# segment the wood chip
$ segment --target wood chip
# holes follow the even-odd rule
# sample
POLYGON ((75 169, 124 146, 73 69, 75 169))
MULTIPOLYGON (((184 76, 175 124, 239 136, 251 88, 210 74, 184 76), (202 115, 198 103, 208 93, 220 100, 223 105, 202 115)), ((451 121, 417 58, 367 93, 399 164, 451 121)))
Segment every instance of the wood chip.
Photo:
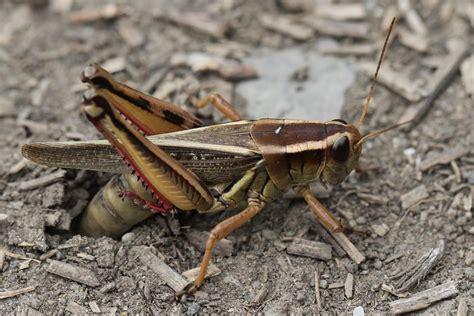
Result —
POLYGON ((89 306, 91 309, 93 313, 101 313, 101 310, 98 305, 96 301, 91 301, 90 303, 89 301, 89 306))
POLYGON ((43 261, 49 258, 50 258, 58 253, 60 251, 57 249, 53 249, 43 254, 38 258, 42 261, 43 261))
MULTIPOLYGON (((186 278, 190 282, 194 282, 198 275, 199 274, 200 266, 183 272, 181 275, 186 278)), ((222 272, 221 271, 218 267, 211 263, 208 268, 205 278, 210 278, 218 275, 222 272)))
POLYGON ((175 24, 189 28, 195 31, 209 36, 218 39, 225 37, 226 33, 230 30, 230 25, 225 21, 220 21, 214 18, 212 18, 205 13, 177 11, 167 11, 156 14, 158 19, 168 21, 175 24))
POLYGON ((76 256, 80 258, 85 259, 89 261, 94 261, 95 259, 95 257, 89 254, 80 252, 76 256))
MULTIPOLYGON (((202 231, 192 230, 185 234, 186 237, 191 244, 201 251, 205 251, 206 244, 209 237, 210 233, 202 231)), ((213 251, 213 255, 223 256, 227 257, 232 255, 233 251, 233 242, 225 238, 218 241, 213 251)))
POLYGON ((64 179, 66 172, 65 170, 59 170, 57 171, 39 178, 21 182, 18 186, 18 190, 23 191, 31 190, 42 187, 46 186, 64 179))
POLYGON ((474 95, 474 55, 469 55, 471 56, 467 58, 462 62, 461 67, 461 72, 463 84, 467 93, 474 95))
POLYGON ((143 248, 139 257, 140 261, 158 275, 158 277, 174 290, 175 292, 179 292, 183 291, 189 282, 178 273, 169 266, 162 260, 151 252, 150 248, 143 248))
POLYGON ((115 57, 107 60, 103 62, 102 67, 110 73, 112 74, 120 72, 126 69, 126 61, 124 57, 120 57, 115 57))
POLYGON ((436 302, 456 295, 459 293, 456 287, 456 281, 450 281, 445 283, 427 290, 414 294, 410 297, 397 300, 389 303, 390 308, 392 313, 396 314, 400 314, 418 310, 425 308, 436 302))
POLYGON ((427 34, 427 28, 419 15, 414 9, 411 5, 411 4, 410 0, 398 0, 398 6, 405 19, 407 23, 413 31, 421 35, 423 35, 427 34))
POLYGON ((27 165, 28 161, 26 158, 22 158, 19 162, 13 165, 8 171, 8 175, 13 175, 18 173, 24 169, 27 165))
POLYGON ((86 23, 93 22, 101 20, 108 20, 115 19, 125 14, 125 7, 121 4, 117 4, 111 3, 102 7, 91 10, 84 10, 76 12, 71 12, 70 17, 71 20, 76 23, 86 23))
POLYGON ((0 248, 0 273, 3 272, 3 268, 5 259, 5 250, 0 248))
POLYGON ((368 193, 358 192, 357 195, 358 197, 367 201, 371 203, 384 204, 388 204, 388 203, 390 200, 388 198, 381 195, 370 194, 368 193))
POLYGON ((413 32, 402 26, 397 27, 397 32, 400 43, 406 46, 419 52, 424 53, 428 52, 430 47, 430 43, 427 37, 413 32))
POLYGON ((185 55, 181 54, 177 54, 172 57, 171 64, 174 66, 188 66, 195 72, 214 72, 223 78, 229 80, 242 80, 254 78, 258 76, 257 70, 254 66, 241 63, 234 60, 211 56, 203 53, 192 53, 185 55))
POLYGON ((320 290, 320 279, 319 270, 317 266, 314 274, 315 278, 315 299, 317 304, 318 310, 322 310, 322 304, 320 290))
POLYGON ((467 154, 471 151, 471 147, 461 144, 452 148, 448 148, 441 152, 437 153, 433 153, 429 155, 421 162, 420 167, 420 171, 425 171, 439 164, 447 164, 467 154))
POLYGON ((334 20, 347 20, 364 19, 367 13, 365 7, 364 3, 354 3, 350 4, 317 4, 314 13, 319 17, 324 18, 328 18, 334 20))
POLYGON ((287 248, 287 253, 295 255, 308 257, 322 260, 327 261, 332 259, 332 247, 328 244, 320 242, 312 241, 300 238, 294 238, 291 244, 287 248))
POLYGON ((421 281, 443 257, 445 249, 445 244, 444 240, 439 240, 436 247, 430 249, 419 258, 415 263, 411 265, 407 268, 395 274, 389 276, 390 279, 395 280, 391 286, 394 293, 402 293, 406 292, 416 285, 420 283, 421 281))
POLYGON ((404 194, 400 197, 400 200, 402 204, 402 209, 407 209, 412 206, 424 199, 428 198, 429 195, 425 185, 421 185, 404 194))
POLYGON ((328 289, 336 289, 345 287, 345 283, 343 282, 336 282, 332 283, 328 285, 328 289))
POLYGON ((47 272, 66 278, 92 287, 96 287, 100 285, 100 282, 96 276, 94 272, 88 269, 80 267, 70 264, 62 262, 56 260, 48 259, 49 266, 47 268, 47 272))
POLYGON ((313 28, 320 34, 338 37, 367 38, 369 26, 366 22, 347 22, 333 21, 319 18, 312 15, 303 18, 304 23, 305 23, 313 28))
POLYGON ((468 308, 467 303, 465 298, 460 298, 459 301, 459 303, 456 315, 459 316, 468 316, 469 310, 469 306, 468 308))
POLYGON ((345 294, 346 298, 350 299, 353 297, 354 283, 354 278, 353 274, 349 273, 348 273, 344 284, 345 294))
POLYGON ((145 40, 144 32, 137 27, 137 24, 132 22, 128 20, 121 20, 118 24, 117 29, 118 33, 128 46, 133 47, 137 47, 142 46, 145 40))
POLYGON ((250 306, 258 306, 262 304, 267 296, 269 292, 269 290, 267 286, 265 284, 256 294, 251 301, 250 306))
POLYGON ((348 55, 349 56, 360 56, 369 55, 373 54, 374 50, 374 46, 371 44, 339 44, 333 47, 324 47, 319 49, 320 52, 324 54, 328 54, 344 56, 348 55))
POLYGON ((289 17, 282 15, 277 16, 273 15, 261 15, 260 20, 261 24, 266 28, 270 30, 290 37, 296 40, 300 41, 304 41, 308 40, 313 37, 314 33, 313 29, 306 25, 295 22, 289 17))
POLYGON ((7 251, 5 251, 5 256, 17 259, 24 260, 32 260, 38 263, 41 261, 34 259, 18 254, 7 251))
POLYGON ((87 308, 82 306, 77 303, 73 301, 69 301, 65 309, 71 313, 75 315, 85 315, 89 312, 87 308))
POLYGON ((12 297, 16 296, 33 291, 34 289, 35 291, 35 286, 29 286, 31 287, 21 288, 23 289, 13 290, 1 291, 0 294, 0 299, 3 299, 12 297))
POLYGON ((413 108, 409 107, 398 122, 403 122, 409 120, 413 121, 410 125, 404 128, 409 130, 416 126, 426 115, 429 111, 438 97, 440 95, 444 92, 453 80, 456 75, 462 61, 463 61, 469 50, 469 45, 461 41, 454 41, 452 45, 451 53, 444 59, 443 63, 430 78, 430 80, 427 85, 423 90, 423 96, 427 97, 413 108))
MULTIPOLYGON (((409 101, 413 103, 419 101, 423 96, 421 90, 422 90, 421 86, 408 78, 403 74, 398 71, 394 70, 388 63, 383 64, 383 71, 380 72, 378 76, 377 81, 386 87, 404 98, 409 101)), ((359 64, 359 69, 372 78, 373 74, 375 68, 376 69, 377 64, 373 62, 364 62, 359 64)))

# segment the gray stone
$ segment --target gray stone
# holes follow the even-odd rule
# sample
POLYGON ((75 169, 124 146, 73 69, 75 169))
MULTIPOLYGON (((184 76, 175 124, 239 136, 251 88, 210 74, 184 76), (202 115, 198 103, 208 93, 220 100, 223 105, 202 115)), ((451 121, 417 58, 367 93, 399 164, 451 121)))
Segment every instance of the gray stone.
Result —
POLYGON ((247 116, 251 118, 262 118, 267 117, 316 120, 328 120, 340 117, 340 109, 344 103, 345 92, 353 82, 355 76, 354 71, 348 62, 338 58, 319 55, 316 50, 301 46, 276 51, 270 50, 265 50, 258 56, 251 57, 243 61, 258 67, 259 79, 246 81, 237 85, 236 93, 247 100, 247 116), (307 69, 307 78, 298 81, 294 79, 294 72, 303 68, 307 69))

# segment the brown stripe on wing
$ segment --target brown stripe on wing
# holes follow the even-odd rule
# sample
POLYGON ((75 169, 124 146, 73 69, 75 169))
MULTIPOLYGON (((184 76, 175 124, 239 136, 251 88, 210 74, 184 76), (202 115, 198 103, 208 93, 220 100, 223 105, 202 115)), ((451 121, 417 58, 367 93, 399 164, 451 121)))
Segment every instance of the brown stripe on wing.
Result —
POLYGON ((81 76, 81 80, 96 87, 106 89, 115 94, 125 101, 121 103, 123 105, 120 111, 123 114, 148 135, 165 133, 202 126, 202 122, 193 115, 173 104, 158 99, 127 86, 117 81, 104 69, 96 64, 91 64, 85 68, 81 76))
POLYGON ((174 205, 181 209, 186 210, 194 209, 207 210, 213 205, 214 199, 208 190, 199 179, 161 149, 147 139, 124 119, 111 103, 116 102, 116 95, 104 93, 99 94, 93 89, 89 89, 85 95, 85 100, 83 104, 83 110, 89 119, 114 146, 117 150, 130 164, 132 168, 146 183, 155 194, 168 200, 174 205))

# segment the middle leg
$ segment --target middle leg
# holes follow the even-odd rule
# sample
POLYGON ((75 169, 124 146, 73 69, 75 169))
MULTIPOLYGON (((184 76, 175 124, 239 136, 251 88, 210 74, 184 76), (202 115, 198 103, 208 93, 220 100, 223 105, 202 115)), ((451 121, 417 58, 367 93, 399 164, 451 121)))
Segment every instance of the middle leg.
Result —
POLYGON ((219 94, 210 94, 205 97, 197 102, 196 105, 197 108, 203 108, 209 104, 211 104, 221 112, 225 116, 232 121, 236 121, 241 120, 241 116, 233 106, 219 94))

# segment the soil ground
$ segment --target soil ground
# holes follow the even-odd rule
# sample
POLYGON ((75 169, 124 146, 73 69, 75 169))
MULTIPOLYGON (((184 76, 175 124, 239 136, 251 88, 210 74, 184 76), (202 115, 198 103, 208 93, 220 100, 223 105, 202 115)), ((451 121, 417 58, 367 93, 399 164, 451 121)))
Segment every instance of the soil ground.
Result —
MULTIPOLYGON (((79 313, 94 312, 96 303, 101 312, 159 313, 239 313, 264 311, 271 313, 318 313, 314 289, 314 271, 319 270, 323 311, 349 313, 361 305, 366 313, 389 312, 389 302, 397 298, 381 289, 388 273, 409 265, 440 240, 446 243, 445 255, 433 270, 410 291, 419 292, 450 280, 457 281, 458 295, 433 305, 422 312, 433 314, 455 314, 461 299, 473 310, 473 239, 472 198, 474 178, 473 127, 473 102, 459 73, 419 125, 409 132, 396 130, 367 142, 362 157, 362 173, 351 174, 345 182, 333 189, 323 203, 352 227, 346 233, 367 259, 358 265, 346 256, 324 261, 291 255, 285 251, 291 237, 321 240, 314 228, 315 218, 301 200, 283 200, 273 203, 254 219, 229 237, 234 243, 234 255, 214 258, 214 263, 222 270, 221 274, 206 281, 199 296, 176 301, 174 292, 136 257, 139 246, 150 246, 176 271, 181 272, 199 266, 201 255, 183 234, 190 229, 208 231, 228 213, 211 216, 178 214, 175 218, 154 217, 137 226, 122 240, 79 236, 68 230, 71 220, 109 179, 110 174, 69 170, 62 180, 53 184, 25 191, 19 190, 23 182, 55 172, 50 168, 22 162, 20 147, 27 142, 99 138, 98 132, 78 113, 83 85, 77 79, 86 64, 96 62, 117 68, 116 78, 139 88, 150 82, 150 78, 165 67, 176 53, 205 52, 212 56, 245 58, 269 48, 278 49, 300 46, 313 49, 322 36, 314 36, 301 43, 287 36, 263 28, 258 18, 264 13, 283 16, 286 10, 277 4, 285 1, 149 1, 123 2, 126 14, 109 19, 83 20, 102 9, 107 2, 83 1, 49 1, 1 1, 0 6, 0 233, 3 250, 34 259, 52 249, 58 249, 53 259, 89 269, 99 278, 100 286, 92 287, 49 273, 47 261, 23 260, 6 255, 0 269, 0 292, 34 286, 33 291, 0 301, 0 312, 79 313), (215 39, 183 26, 163 21, 158 15, 165 9, 180 12, 198 12, 231 23, 232 32, 215 39), (459 147, 470 148, 454 160, 420 171, 420 163, 430 156, 459 147), (408 209, 401 207, 404 194, 421 185, 426 187, 427 195, 408 209), (354 275, 354 296, 346 299, 343 287, 330 287, 345 282, 348 272, 354 275), (260 305, 249 304, 264 285, 270 291, 260 305)), ((457 4, 434 0, 417 2, 416 8, 427 27, 430 44, 429 52, 419 53, 395 40, 387 58, 397 71, 409 74, 413 82, 429 82, 434 68, 442 62, 452 37, 472 43, 472 26, 457 4)), ((172 86, 167 99, 188 107, 194 96, 203 95, 204 83, 210 78, 229 85, 215 75, 196 73, 187 68, 180 68, 165 76, 158 84, 172 86)), ((398 121, 410 103, 379 85, 364 132, 382 128, 398 121)), ((365 39, 333 38, 336 43, 369 42, 377 47, 372 54, 340 56, 355 65, 364 61, 374 61, 385 33, 379 26, 390 2, 367 1, 369 33, 365 39)), ((342 117, 349 121, 356 121, 370 82, 367 76, 360 73, 346 95, 342 117)), ((251 111, 252 100, 244 100, 243 113, 251 111)), ((242 97, 232 96, 233 102, 242 103, 242 97)), ((151 83, 148 93, 158 89, 151 83)))

